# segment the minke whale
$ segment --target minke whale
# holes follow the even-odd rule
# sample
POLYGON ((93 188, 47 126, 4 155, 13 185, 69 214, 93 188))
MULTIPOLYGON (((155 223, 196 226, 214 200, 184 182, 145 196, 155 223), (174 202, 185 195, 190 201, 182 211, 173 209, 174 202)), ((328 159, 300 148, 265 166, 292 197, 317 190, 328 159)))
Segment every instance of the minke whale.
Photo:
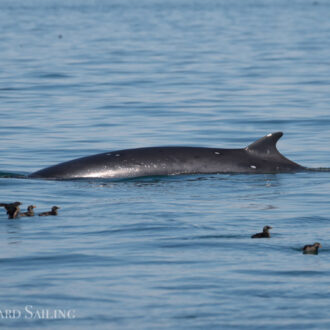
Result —
POLYGON ((172 146, 139 148, 114 151, 93 155, 76 159, 45 168, 28 175, 29 178, 55 179, 100 178, 111 178, 115 179, 134 178, 150 176, 161 176, 191 174, 243 173, 251 174, 297 172, 308 169, 284 157, 276 148, 276 143, 282 136, 283 132, 276 132, 265 136, 244 148, 238 149, 229 149, 194 147, 172 146))

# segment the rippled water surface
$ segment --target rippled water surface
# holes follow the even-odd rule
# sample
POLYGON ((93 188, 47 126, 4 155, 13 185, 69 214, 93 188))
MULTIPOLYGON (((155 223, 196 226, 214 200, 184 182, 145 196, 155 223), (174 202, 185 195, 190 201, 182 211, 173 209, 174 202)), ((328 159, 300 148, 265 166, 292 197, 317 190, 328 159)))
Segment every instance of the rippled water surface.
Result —
POLYGON ((57 217, 37 217, 8 220, 4 208, 0 209, 0 328, 110 329, 330 329, 330 261, 329 172, 311 172, 271 175, 197 175, 148 178, 114 182, 102 180, 53 181, 12 178, 8 173, 26 174, 59 162, 108 150, 163 145, 211 146, 223 148, 243 147, 270 132, 281 131, 285 133, 278 144, 279 150, 289 158, 307 167, 330 167, 329 145, 330 63, 330 6, 328 1, 261 1, 144 0, 140 1, 64 0, 2 0, 0 4, 0 138, 0 202, 22 201, 24 211, 27 205, 34 204, 38 213, 58 204, 61 208, 57 217), (260 231, 265 224, 273 226, 271 239, 251 240, 250 235, 260 231), (319 255, 302 255, 301 247, 315 242, 322 242, 319 255))

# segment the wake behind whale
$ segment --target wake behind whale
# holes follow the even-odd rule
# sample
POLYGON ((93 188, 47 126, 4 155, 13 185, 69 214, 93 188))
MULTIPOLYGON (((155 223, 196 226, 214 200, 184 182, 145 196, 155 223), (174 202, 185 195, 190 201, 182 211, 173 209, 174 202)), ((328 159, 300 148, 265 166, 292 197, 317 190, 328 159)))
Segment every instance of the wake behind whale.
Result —
POLYGON ((22 174, 18 173, 8 172, 0 171, 0 178, 27 178, 27 175, 22 174))

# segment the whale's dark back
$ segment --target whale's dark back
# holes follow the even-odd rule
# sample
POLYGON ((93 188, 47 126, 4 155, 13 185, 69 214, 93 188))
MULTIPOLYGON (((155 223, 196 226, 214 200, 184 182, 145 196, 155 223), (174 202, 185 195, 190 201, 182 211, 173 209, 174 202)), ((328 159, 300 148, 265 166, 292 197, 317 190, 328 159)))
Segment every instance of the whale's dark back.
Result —
POLYGON ((260 139, 243 149, 229 149, 209 148, 187 147, 155 147, 131 149, 115 151, 89 156, 69 161, 40 170, 29 175, 30 178, 65 179, 80 178, 127 178, 149 176, 206 173, 273 173, 299 171, 305 168, 289 160, 279 153, 276 147, 277 140, 284 134, 278 132, 266 136, 260 139))

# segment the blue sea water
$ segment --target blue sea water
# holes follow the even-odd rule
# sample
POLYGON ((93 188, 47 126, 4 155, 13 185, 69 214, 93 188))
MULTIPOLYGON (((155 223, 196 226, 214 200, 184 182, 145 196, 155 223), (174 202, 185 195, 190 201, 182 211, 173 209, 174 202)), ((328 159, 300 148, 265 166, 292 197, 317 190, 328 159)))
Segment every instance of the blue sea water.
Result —
POLYGON ((285 156, 307 167, 330 167, 330 5, 329 1, 237 0, 168 0, 113 1, 99 0, 0 0, 0 173, 0 202, 22 201, 24 207, 35 203, 38 213, 58 204, 61 208, 58 217, 7 219, 4 209, 0 208, 0 329, 211 329, 330 329, 330 236, 329 172, 265 175, 198 175, 149 178, 115 182, 104 180, 50 181, 9 178, 6 173, 25 174, 62 161, 109 150, 162 145, 212 146, 223 148, 243 147, 270 132, 284 131, 277 147, 285 156), (261 230, 264 225, 272 225, 272 239, 251 240, 250 235, 261 230), (301 246, 320 241, 323 247, 318 255, 302 255, 301 246))

